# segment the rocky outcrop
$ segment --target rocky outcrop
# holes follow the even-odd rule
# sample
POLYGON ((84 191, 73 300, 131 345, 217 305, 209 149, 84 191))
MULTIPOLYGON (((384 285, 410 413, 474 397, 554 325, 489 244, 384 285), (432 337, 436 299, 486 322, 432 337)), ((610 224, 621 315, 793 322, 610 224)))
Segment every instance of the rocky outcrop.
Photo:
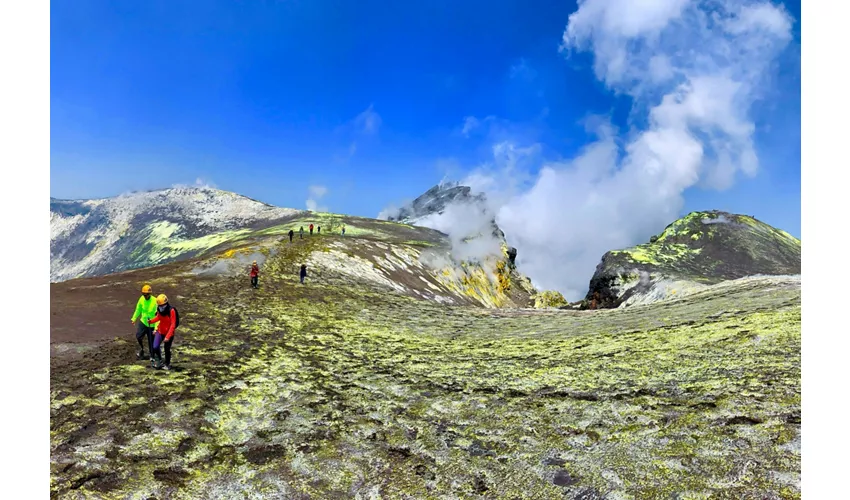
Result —
POLYGON ((471 188, 454 183, 442 183, 433 187, 407 205, 382 216, 385 220, 434 229, 448 235, 452 248, 450 257, 454 262, 444 267, 443 275, 449 285, 495 307, 515 306, 524 307, 534 307, 536 300, 532 297, 539 294, 528 278, 521 274, 516 267, 517 249, 508 245, 505 235, 498 226, 483 194, 472 194, 471 188), (497 286, 495 296, 489 292, 494 279, 497 286), (484 295, 480 290, 488 290, 484 295))
POLYGON ((717 211, 691 213, 667 226, 663 232, 652 237, 648 243, 621 250, 611 251, 604 255, 591 279, 584 305, 589 308, 609 308, 651 302, 700 290, 711 284, 752 275, 795 275, 800 273, 801 261, 801 242, 788 233, 772 227, 752 217, 717 211))
POLYGON ((409 204, 388 215, 386 219, 392 221, 414 224, 420 219, 435 214, 441 214, 451 204, 483 204, 485 200, 483 194, 472 195, 470 187, 460 185, 456 183, 442 183, 432 187, 409 204))

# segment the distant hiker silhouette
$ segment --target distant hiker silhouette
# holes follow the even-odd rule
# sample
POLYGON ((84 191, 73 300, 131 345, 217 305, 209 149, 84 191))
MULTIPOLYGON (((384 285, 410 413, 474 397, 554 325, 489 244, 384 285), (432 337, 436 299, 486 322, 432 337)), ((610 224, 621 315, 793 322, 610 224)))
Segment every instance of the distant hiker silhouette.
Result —
POLYGON ((294 232, 291 228, 288 234, 290 242, 291 243, 293 239, 294 233, 294 232))
POLYGON ((304 281, 304 280, 307 276, 307 266, 303 263, 300 268, 300 281, 303 285, 304 281))
POLYGON ((313 224, 310 224, 309 227, 309 232, 311 236, 313 234, 313 230, 314 228, 313 224))
POLYGON ((321 226, 317 226, 317 234, 320 234, 321 232, 321 226))
POLYGON ((302 240, 303 238, 304 230, 303 226, 301 226, 299 231, 299 235, 302 240))
POLYGON ((256 289, 258 286, 258 277, 259 271, 256 259, 255 261, 253 261, 250 273, 251 281, 251 286, 256 289))
POLYGON ((346 229, 344 225, 343 224, 341 231, 342 236, 345 236, 346 229))

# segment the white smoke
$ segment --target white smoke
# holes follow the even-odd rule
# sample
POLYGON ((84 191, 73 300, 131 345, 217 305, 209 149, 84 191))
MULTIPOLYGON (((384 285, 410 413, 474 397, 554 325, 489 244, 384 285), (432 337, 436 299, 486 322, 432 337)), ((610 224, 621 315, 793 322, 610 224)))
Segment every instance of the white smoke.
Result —
POLYGON ((492 222, 494 218, 493 213, 486 205, 475 203, 452 203, 440 214, 432 214, 417 220, 416 225, 427 227, 440 231, 448 235, 452 243, 451 252, 452 258, 458 261, 472 261, 479 262, 490 256, 496 256, 501 255, 501 242, 493 233, 492 222))
POLYGON ((327 187, 320 185, 311 185, 309 188, 309 196, 305 203, 307 210, 314 212, 328 212, 328 206, 319 206, 319 201, 326 195, 328 191, 327 187))
MULTIPOLYGON (((539 288, 556 289, 571 301, 583 296, 597 263, 606 251, 641 243, 678 217, 683 205, 683 191, 694 186, 722 189, 731 186, 739 172, 752 177, 759 168, 753 141, 754 123, 749 116, 750 108, 770 82, 768 70, 791 38, 792 20, 785 10, 766 1, 696 0, 580 0, 578 10, 570 16, 563 37, 562 51, 592 51, 596 76, 614 92, 631 96, 633 103, 632 133, 622 138, 609 124, 596 125, 597 140, 585 146, 579 156, 570 160, 536 161, 540 171, 528 182, 525 164, 540 155, 539 147, 502 142, 494 147, 494 161, 461 182, 487 194, 497 223, 518 251, 517 265, 539 288)), ((441 219, 427 222, 445 232, 463 234, 470 231, 468 225, 483 220, 447 211, 441 219)))
POLYGON ((202 177, 198 177, 193 184, 180 183, 176 183, 171 186, 171 188, 176 189, 190 189, 194 188, 203 189, 217 189, 217 187, 211 180, 202 177))

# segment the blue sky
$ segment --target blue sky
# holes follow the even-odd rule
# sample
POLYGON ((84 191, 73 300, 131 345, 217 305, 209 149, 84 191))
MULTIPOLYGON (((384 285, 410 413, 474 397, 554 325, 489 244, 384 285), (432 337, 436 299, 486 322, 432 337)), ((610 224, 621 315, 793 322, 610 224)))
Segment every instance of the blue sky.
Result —
MULTIPOLYGON (((425 3, 315 0, 299 2, 157 1, 131 3, 80 1, 51 3, 51 196, 65 198, 104 197, 123 192, 195 183, 196 179, 277 205, 303 208, 311 185, 325 186, 328 193, 317 202, 333 211, 374 217, 385 206, 415 197, 448 174, 459 179, 493 159, 493 144, 538 145, 537 157, 551 161, 573 159, 593 138, 584 125, 589 115, 603 115, 625 136, 641 122, 631 95, 613 90, 595 75, 593 53, 558 51, 570 16, 578 7, 572 2, 435 1, 425 3), (462 134, 466 117, 475 117, 481 125, 462 134)), ((794 20, 792 41, 769 67, 771 84, 749 112, 761 168, 753 179, 739 176, 733 186, 721 191, 694 186, 685 190, 683 211, 715 208, 753 215, 800 237, 800 5, 784 5, 794 20)), ((535 176, 542 161, 528 161, 527 173, 535 176)))

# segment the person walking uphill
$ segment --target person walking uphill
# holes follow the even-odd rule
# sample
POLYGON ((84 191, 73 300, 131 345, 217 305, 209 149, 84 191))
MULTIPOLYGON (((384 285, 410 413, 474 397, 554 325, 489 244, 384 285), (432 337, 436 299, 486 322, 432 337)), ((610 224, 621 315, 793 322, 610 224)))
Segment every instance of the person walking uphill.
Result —
POLYGON ((169 304, 167 296, 161 293, 156 299, 157 307, 157 313, 150 323, 156 323, 156 332, 154 336, 153 347, 154 351, 151 360, 152 367, 158 369, 163 368, 166 370, 171 370, 171 348, 174 338, 175 330, 179 323, 179 314, 176 309, 169 304), (165 354, 164 365, 161 352, 161 347, 164 347, 165 354))
POLYGON ((290 228, 288 235, 289 235, 289 239, 290 243, 293 241, 294 231, 291 229, 290 228))
POLYGON ((146 284, 141 289, 142 296, 138 300, 135 311, 130 321, 136 325, 136 336, 139 346, 139 350, 137 354, 137 359, 145 359, 143 338, 146 338, 149 354, 152 355, 153 349, 152 345, 153 339, 153 327, 150 321, 156 314, 156 300, 151 296, 152 290, 150 285, 146 284))
POLYGON ((256 289, 258 286, 258 277, 259 271, 256 259, 254 260, 251 269, 250 273, 251 281, 251 286, 256 289))
POLYGON ((303 226, 301 226, 299 231, 299 235, 301 239, 303 239, 304 231, 304 230, 303 226))
POLYGON ((306 264, 302 264, 300 268, 300 281, 302 285, 304 281, 304 280, 307 276, 307 269, 306 264))
POLYGON ((312 237, 314 227, 312 223, 309 226, 309 232, 312 237))

